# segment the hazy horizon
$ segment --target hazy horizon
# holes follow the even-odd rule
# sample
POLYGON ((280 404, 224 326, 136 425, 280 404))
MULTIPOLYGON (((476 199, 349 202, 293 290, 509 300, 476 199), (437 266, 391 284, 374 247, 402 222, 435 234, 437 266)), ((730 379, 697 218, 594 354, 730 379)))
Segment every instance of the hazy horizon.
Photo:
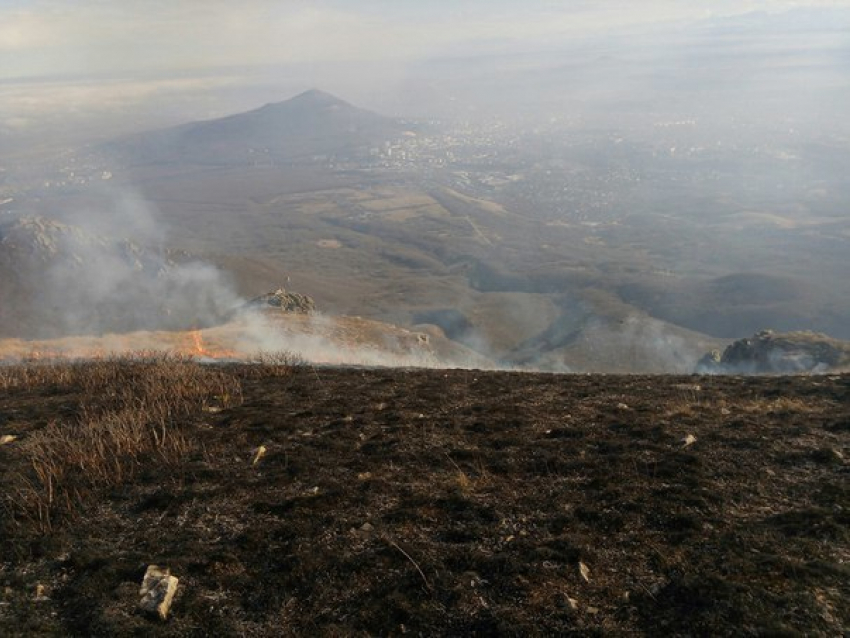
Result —
MULTIPOLYGON (((504 98, 506 113, 520 106, 548 117, 547 94, 536 95, 537 85, 515 83, 516 75, 541 73, 568 64, 582 65, 586 77, 570 77, 578 94, 589 84, 607 79, 594 77, 601 61, 622 62, 625 79, 615 76, 606 90, 617 98, 638 98, 657 87, 642 83, 690 64, 729 67, 729 77, 747 82, 754 62, 770 58, 787 67, 789 58, 810 59, 846 72, 850 40, 850 1, 679 2, 656 0, 649 2, 511 2, 417 3, 377 1, 276 2, 257 0, 235 4, 222 2, 75 2, 5 0, 0 3, 0 136, 30 137, 43 128, 48 135, 62 136, 58 118, 82 132, 90 119, 100 119, 101 136, 192 120, 207 119, 285 99, 308 88, 319 88, 388 115, 438 117, 494 107, 504 98)), ((682 78, 672 74, 665 99, 688 87, 675 86, 682 78)), ((711 85, 704 90, 711 98, 716 92, 711 85)))

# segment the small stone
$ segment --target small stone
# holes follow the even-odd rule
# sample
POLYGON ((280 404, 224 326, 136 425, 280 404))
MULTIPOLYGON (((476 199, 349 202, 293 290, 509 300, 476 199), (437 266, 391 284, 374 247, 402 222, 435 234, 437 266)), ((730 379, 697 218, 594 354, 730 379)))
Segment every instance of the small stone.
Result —
POLYGON ((46 594, 46 589, 44 585, 40 583, 36 585, 35 594, 35 601, 40 602, 49 600, 46 594))
POLYGON ((140 602, 140 608, 145 612, 156 615, 162 620, 166 620, 178 585, 178 579, 170 574, 170 570, 161 568, 155 565, 151 565, 147 568, 139 594, 142 598, 140 602))
POLYGON ((631 409, 627 404, 623 403, 618 403, 617 406, 618 409, 624 411, 628 411, 631 409))
POLYGON ((363 525, 356 529, 352 527, 349 532, 354 536, 362 540, 366 540, 372 536, 374 532, 374 527, 371 523, 367 522, 363 524, 363 525))
POLYGON ((572 598, 568 595, 564 594, 564 597, 567 608, 568 607, 573 611, 577 611, 579 606, 577 599, 572 598))
POLYGON ((0 436, 0 446, 8 444, 14 442, 18 437, 14 435, 7 434, 5 435, 0 436))
POLYGON ((357 477, 359 481, 364 481, 372 478, 372 473, 370 472, 361 472, 363 473, 358 473, 357 477))
POLYGON ((590 571, 589 567, 582 562, 579 562, 579 570, 580 574, 585 581, 590 583, 590 579, 589 577, 590 571))
POLYGON ((596 607, 591 606, 586 608, 586 610, 588 614, 592 615, 596 615, 599 613, 599 609, 596 607))
POLYGON ((697 440, 697 439, 694 435, 690 434, 688 434, 683 440, 683 447, 689 447, 689 446, 694 444, 697 440))
POLYGON ((253 451, 253 458, 252 465, 256 465, 266 454, 267 452, 266 446, 261 445, 253 451))
POLYGON ((723 407, 725 408, 721 408, 720 413, 724 416, 728 416, 731 414, 731 410, 728 410, 730 409, 723 407))

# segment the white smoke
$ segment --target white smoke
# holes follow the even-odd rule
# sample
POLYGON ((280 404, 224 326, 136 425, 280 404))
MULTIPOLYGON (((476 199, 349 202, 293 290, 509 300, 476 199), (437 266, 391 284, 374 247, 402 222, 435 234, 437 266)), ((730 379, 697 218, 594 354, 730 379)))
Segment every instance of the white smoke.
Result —
POLYGON ((210 264, 196 259, 178 262, 171 258, 165 247, 166 229, 158 220, 156 210, 139 197, 121 192, 108 209, 92 209, 65 216, 70 225, 45 222, 43 229, 35 233, 35 241, 50 241, 49 260, 46 272, 36 277, 39 306, 46 323, 63 334, 87 334, 144 329, 185 329, 214 325, 226 319, 241 302, 225 275, 210 264))
POLYGON ((616 323, 598 320, 587 326, 582 335, 582 346, 588 360, 593 362, 593 371, 605 371, 682 374, 691 374, 702 351, 698 344, 673 331, 663 322, 644 315, 631 315, 616 323))
POLYGON ((430 368, 481 367, 482 360, 471 358, 442 358, 433 351, 420 335, 402 330, 375 335, 363 335, 369 326, 358 325, 354 319, 342 320, 316 313, 306 316, 291 316, 286 320, 275 320, 265 313, 250 311, 241 315, 235 323, 238 327, 236 350, 243 353, 284 352, 310 363, 338 365, 358 365, 370 367, 411 367, 430 368))

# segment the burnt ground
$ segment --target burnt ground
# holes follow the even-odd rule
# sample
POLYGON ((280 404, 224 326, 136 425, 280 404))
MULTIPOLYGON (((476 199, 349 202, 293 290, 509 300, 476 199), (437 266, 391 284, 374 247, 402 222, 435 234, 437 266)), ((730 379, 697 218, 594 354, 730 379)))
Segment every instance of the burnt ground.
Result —
MULTIPOLYGON (((195 443, 178 466, 161 473, 153 460, 141 465, 132 481, 106 491, 79 516, 65 520, 46 536, 21 526, 4 539, 0 571, 0 635, 122 635, 608 635, 843 635, 850 625, 850 376, 745 378, 559 375, 441 371, 302 368, 285 377, 243 378, 243 405, 186 419, 182 425, 195 443), (149 563, 165 564, 181 579, 172 614, 165 623, 138 613, 138 586, 149 563), (262 444, 268 453, 253 466, 253 450, 262 444)), ((75 394, 43 387, 0 394, 0 433, 21 434, 19 441, 0 447, 0 476, 22 461, 16 447, 37 427, 75 413, 75 394)))

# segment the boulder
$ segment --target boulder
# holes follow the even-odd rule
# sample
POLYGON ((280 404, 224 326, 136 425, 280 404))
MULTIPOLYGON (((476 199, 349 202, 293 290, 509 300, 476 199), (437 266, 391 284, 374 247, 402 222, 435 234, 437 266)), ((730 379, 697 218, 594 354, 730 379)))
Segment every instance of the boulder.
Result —
POLYGON ((726 348, 720 357, 716 351, 709 352, 699 360, 696 369, 697 373, 767 374, 819 373, 850 369, 850 343, 835 339, 819 333, 808 332, 776 333, 770 330, 763 330, 750 337, 735 341, 726 348))
POLYGON ((277 308, 284 312, 307 314, 312 314, 315 310, 315 302, 311 297, 299 293, 289 292, 282 288, 280 288, 275 291, 262 295, 250 300, 245 306, 252 309, 277 308))

